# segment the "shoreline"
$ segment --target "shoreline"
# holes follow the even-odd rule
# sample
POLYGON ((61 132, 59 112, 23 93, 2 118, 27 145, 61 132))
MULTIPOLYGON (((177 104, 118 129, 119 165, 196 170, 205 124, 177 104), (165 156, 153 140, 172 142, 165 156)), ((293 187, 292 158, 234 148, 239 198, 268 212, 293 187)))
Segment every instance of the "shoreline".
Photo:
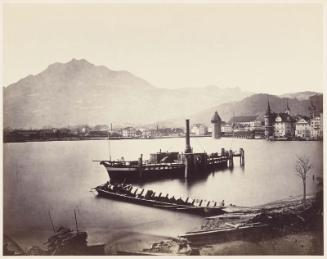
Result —
MULTIPOLYGON (((77 141, 98 140, 108 140, 108 138, 106 137, 68 137, 66 138, 62 138, 40 139, 36 139, 14 140, 10 141, 6 140, 2 140, 4 144, 10 143, 14 143, 47 142, 51 142, 72 141, 77 141)), ((119 140, 147 140, 166 139, 185 138, 185 136, 161 136, 163 137, 141 138, 119 137, 111 137, 110 140, 118 141, 119 140)), ((321 139, 313 140, 315 139, 309 140, 299 140, 296 139, 292 140, 274 140, 270 141, 266 140, 267 142, 323 142, 323 140, 321 139)), ((257 140, 265 140, 264 138, 249 138, 233 137, 229 136, 227 137, 223 136, 220 138, 235 139, 257 140)), ((201 135, 197 136, 189 136, 192 138, 206 138, 213 137, 210 135, 201 135)))
MULTIPOLYGON (((323 216, 318 214, 313 218, 309 220, 309 224, 305 224, 297 226, 284 226, 278 227, 273 231, 269 230, 265 230, 255 235, 243 235, 242 238, 234 239, 229 236, 221 241, 208 242, 203 244, 197 244, 190 241, 189 245, 197 255, 295 255, 322 255, 324 251, 323 248, 323 232, 322 228, 323 222, 323 216)), ((188 255, 178 253, 174 250, 167 251, 167 247, 164 245, 166 241, 179 243, 182 239, 180 239, 181 233, 176 236, 157 235, 146 232, 138 232, 121 229, 96 229, 90 228, 85 230, 89 235, 88 243, 91 245, 100 243, 105 244, 105 255, 188 255)), ((48 230, 23 237, 17 233, 10 235, 21 247, 25 251, 32 246, 38 246, 45 249, 42 245, 48 235, 52 232, 48 230)), ((301 196, 278 200, 259 206, 248 207, 254 209, 260 207, 264 210, 273 207, 279 208, 282 202, 285 207, 291 206, 294 201, 300 202, 301 196)), ((314 196, 309 196, 308 202, 313 200, 314 196)))

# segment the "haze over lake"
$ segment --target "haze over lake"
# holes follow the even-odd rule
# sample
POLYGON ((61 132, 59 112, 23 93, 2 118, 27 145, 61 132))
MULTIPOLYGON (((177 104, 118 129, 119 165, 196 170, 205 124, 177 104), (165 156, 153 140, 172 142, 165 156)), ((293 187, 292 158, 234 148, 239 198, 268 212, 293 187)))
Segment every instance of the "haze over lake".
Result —
MULTIPOLYGON (((176 151, 183 152, 185 145, 184 138, 172 138, 170 139, 132 140, 116 140, 109 143, 105 140, 91 141, 12 143, 4 144, 4 233, 11 235, 24 244, 30 245, 45 241, 50 234, 51 228, 48 213, 50 208, 56 225, 74 226, 73 210, 77 209, 80 227, 88 231, 90 241, 97 241, 114 231, 130 231, 170 236, 176 236, 190 230, 201 222, 200 217, 99 198, 90 189, 109 180, 105 168, 91 160, 108 159, 110 149, 112 159, 136 160, 142 152, 146 160, 150 153, 161 151, 176 151)), ((268 142, 264 140, 231 139, 225 138, 217 140, 210 138, 191 138, 191 144, 194 152, 220 152, 221 148, 237 150, 242 146, 245 151, 245 168, 239 167, 239 158, 234 158, 234 169, 215 172, 198 181, 190 182, 181 179, 165 180, 143 184, 142 188, 184 197, 200 198, 239 205, 252 206, 302 194, 302 183, 295 173, 296 155, 307 155, 314 167, 307 181, 308 193, 314 193, 315 185, 312 175, 322 175, 323 161, 323 142, 268 142)))

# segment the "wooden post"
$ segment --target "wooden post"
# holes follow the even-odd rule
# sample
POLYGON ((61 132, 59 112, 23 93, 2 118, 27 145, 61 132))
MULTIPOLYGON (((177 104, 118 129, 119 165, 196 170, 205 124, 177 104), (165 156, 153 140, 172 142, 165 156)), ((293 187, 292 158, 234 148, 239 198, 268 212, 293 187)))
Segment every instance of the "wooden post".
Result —
POLYGON ((233 168, 234 167, 233 162, 233 151, 231 150, 229 150, 229 168, 233 168))
POLYGON ((240 148, 240 165, 243 166, 244 166, 245 162, 244 161, 244 149, 242 148, 240 148))

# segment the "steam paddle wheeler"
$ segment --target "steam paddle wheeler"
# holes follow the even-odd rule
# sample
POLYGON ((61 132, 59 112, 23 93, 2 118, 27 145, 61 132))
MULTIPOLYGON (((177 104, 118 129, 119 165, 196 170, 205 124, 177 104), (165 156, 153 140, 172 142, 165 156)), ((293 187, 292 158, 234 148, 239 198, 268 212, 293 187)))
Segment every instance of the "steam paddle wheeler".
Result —
POLYGON ((165 178, 180 178, 197 177, 221 168, 233 167, 233 157, 238 156, 240 157, 240 164, 244 166, 244 151, 241 147, 239 154, 231 150, 227 151, 223 147, 220 154, 216 153, 208 154, 206 152, 200 153, 193 153, 193 150, 190 145, 190 139, 189 120, 186 120, 186 132, 185 136, 186 142, 185 153, 171 152, 161 152, 150 154, 150 159, 143 162, 143 157, 142 153, 138 160, 130 161, 124 161, 123 159, 119 161, 105 160, 94 160, 94 162, 98 162, 105 167, 109 175, 111 181, 120 182, 132 182, 150 180, 165 178))
POLYGON ((120 182, 125 180, 130 181, 134 181, 142 179, 155 179, 163 177, 170 178, 183 177, 185 166, 184 164, 178 161, 178 152, 161 152, 150 155, 150 160, 143 163, 142 154, 138 161, 102 161, 99 163, 105 167, 109 175, 110 179, 120 182))

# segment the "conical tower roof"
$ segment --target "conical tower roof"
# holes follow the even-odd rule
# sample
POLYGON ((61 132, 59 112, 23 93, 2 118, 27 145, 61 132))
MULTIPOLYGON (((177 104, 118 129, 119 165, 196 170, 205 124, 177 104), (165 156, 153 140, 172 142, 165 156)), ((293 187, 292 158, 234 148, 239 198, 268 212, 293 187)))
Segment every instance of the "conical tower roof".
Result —
POLYGON ((217 111, 216 111, 211 120, 212 124, 213 123, 221 122, 221 120, 220 116, 219 116, 217 111))
POLYGON ((271 110, 269 100, 268 98, 267 109, 265 115, 270 115, 271 114, 271 110))

